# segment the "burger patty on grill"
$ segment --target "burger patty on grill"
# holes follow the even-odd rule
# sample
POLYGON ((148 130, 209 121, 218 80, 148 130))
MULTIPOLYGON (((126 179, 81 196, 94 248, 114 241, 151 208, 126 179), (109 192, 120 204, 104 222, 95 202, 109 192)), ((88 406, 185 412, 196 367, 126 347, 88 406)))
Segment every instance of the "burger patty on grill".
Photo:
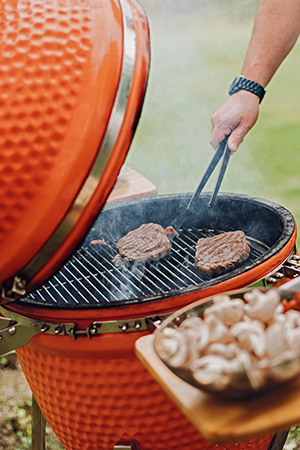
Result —
POLYGON ((115 259, 116 263, 122 257, 132 262, 139 260, 153 261, 167 256, 171 250, 171 243, 167 235, 177 234, 175 230, 171 227, 164 229, 161 225, 153 223, 148 223, 142 225, 138 228, 128 233, 118 241, 116 245, 120 254, 115 259))
POLYGON ((243 231, 238 230, 231 232, 227 232, 208 238, 202 238, 197 241, 195 255, 195 264, 197 269, 204 274, 211 276, 217 275, 228 270, 232 269, 249 257, 250 251, 249 243, 246 241, 246 237, 243 231))

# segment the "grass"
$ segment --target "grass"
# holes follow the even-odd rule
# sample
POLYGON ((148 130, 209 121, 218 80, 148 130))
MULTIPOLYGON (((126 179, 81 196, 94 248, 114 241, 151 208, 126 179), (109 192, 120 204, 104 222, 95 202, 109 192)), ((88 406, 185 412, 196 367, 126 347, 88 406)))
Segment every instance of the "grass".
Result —
MULTIPOLYGON (((148 13, 151 36, 151 67, 148 87, 142 116, 126 162, 156 184, 160 194, 194 191, 212 155, 209 140, 211 131, 210 116, 226 99, 229 85, 241 69, 242 63, 251 34, 257 1, 230 1, 224 2, 213 0, 209 2, 188 0, 184 2, 176 1, 140 0, 148 13)), ((298 151, 300 106, 300 94, 297 81, 300 61, 300 47, 298 43, 268 86, 266 96, 261 106, 259 120, 247 136, 237 153, 232 156, 221 190, 229 192, 240 193, 266 198, 284 206, 292 212, 297 222, 300 220, 299 183, 300 155, 298 151)), ((207 186, 207 191, 213 187, 214 179, 207 186)))
MULTIPOLYGON (((31 417, 32 395, 30 389, 19 364, 17 360, 16 354, 14 352, 0 358, 0 450, 31 450, 31 417)), ((46 427, 46 450, 63 450, 62 446, 48 425, 46 427)))

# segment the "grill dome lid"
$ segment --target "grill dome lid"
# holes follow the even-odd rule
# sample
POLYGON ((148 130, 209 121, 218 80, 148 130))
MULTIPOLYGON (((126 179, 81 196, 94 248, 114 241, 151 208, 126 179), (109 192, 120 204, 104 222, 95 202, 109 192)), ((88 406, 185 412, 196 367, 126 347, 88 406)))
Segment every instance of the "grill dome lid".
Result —
POLYGON ((131 143, 143 102, 149 70, 149 32, 145 12, 135 0, 92 0, 78 1, 8 0, 0 6, 0 81, 2 89, 0 93, 1 129, 0 147, 1 151, 0 216, 0 284, 2 288, 2 303, 12 301, 41 284, 58 269, 82 240, 103 206, 114 185, 131 143))

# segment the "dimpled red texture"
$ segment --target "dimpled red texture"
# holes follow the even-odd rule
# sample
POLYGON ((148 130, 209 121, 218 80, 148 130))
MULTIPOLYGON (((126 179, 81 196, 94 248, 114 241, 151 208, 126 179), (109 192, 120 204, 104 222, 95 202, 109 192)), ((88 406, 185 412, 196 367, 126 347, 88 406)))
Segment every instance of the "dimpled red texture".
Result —
POLYGON ((121 17, 114 2, 51 0, 7 0, 0 2, 0 149, 1 155, 0 176, 0 252, 2 256, 0 266, 0 282, 17 272, 40 248, 53 232, 65 215, 81 187, 93 162, 111 112, 119 79, 121 63, 122 33, 121 17), (102 40, 97 35, 101 32, 102 40))
POLYGON ((29 384, 49 424, 66 450, 112 450, 119 439, 136 439, 140 450, 214 450, 241 450, 246 449, 267 450, 272 439, 272 435, 239 443, 225 444, 218 444, 208 441, 201 436, 163 391, 134 355, 127 355, 123 358, 111 356, 102 358, 99 343, 99 357, 94 359, 70 358, 47 354, 27 346, 17 350, 18 357, 29 384))

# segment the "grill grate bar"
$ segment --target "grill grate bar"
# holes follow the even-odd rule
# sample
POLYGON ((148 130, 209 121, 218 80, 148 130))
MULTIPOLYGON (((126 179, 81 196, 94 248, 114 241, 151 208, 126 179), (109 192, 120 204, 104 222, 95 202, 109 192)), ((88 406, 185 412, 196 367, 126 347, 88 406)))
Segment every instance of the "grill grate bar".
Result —
POLYGON ((198 283, 201 278, 198 273, 195 275, 194 256, 194 250, 197 240, 192 239, 186 234, 186 240, 180 239, 174 243, 174 257, 176 257, 178 264, 181 265, 182 270, 184 270, 189 273, 190 278, 192 283, 195 278, 198 283))
POLYGON ((195 273, 195 267, 193 263, 192 261, 191 263, 191 255, 187 255, 183 258, 181 254, 176 250, 175 249, 173 256, 173 257, 175 261, 174 270, 178 270, 180 269, 181 274, 184 275, 188 283, 188 284, 199 283, 199 281, 203 281, 202 277, 197 273, 195 273))
POLYGON ((79 278, 77 276, 79 269, 74 266, 74 260, 69 262, 59 274, 56 278, 57 281, 66 295, 67 295, 68 291, 72 297, 72 300, 76 303, 80 303, 82 302, 89 303, 89 298, 93 301, 99 302, 99 300, 93 293, 94 286, 90 281, 88 276, 79 278), (61 276, 62 280, 58 277, 61 276), (86 287, 85 282, 87 285, 86 287))
MULTIPOLYGON (((172 258, 168 261, 163 264, 162 269, 168 273, 164 275, 169 277, 169 283, 173 282, 173 283, 177 289, 188 286, 195 283, 195 280, 187 276, 187 272, 185 267, 182 263, 182 261, 177 260, 176 255, 172 253, 172 258), (176 280, 172 280, 173 277, 176 280)), ((199 282, 199 276, 198 279, 199 282)))
MULTIPOLYGON (((138 288, 140 285, 153 295, 155 295, 158 287, 150 277, 156 272, 159 274, 156 277, 157 282, 164 285, 164 289, 168 291, 171 289, 170 285, 173 284, 173 288, 177 288, 180 286, 173 283, 169 276, 162 272, 162 269, 154 264, 150 270, 146 264, 141 261, 137 262, 132 265, 130 264, 128 269, 126 266, 126 261, 121 261, 121 270, 114 264, 109 261, 106 262, 112 267, 114 271, 117 271, 120 277, 126 277, 126 281, 130 282, 139 290, 140 294, 146 295, 144 290, 138 288), (147 279, 147 283, 153 286, 156 290, 152 290, 148 285, 143 282, 143 278, 147 279), (134 284, 131 278, 135 278, 134 279, 136 283, 134 284)), ((88 250, 86 247, 85 250, 88 254, 88 250)), ((102 256, 104 256, 99 253, 97 254, 102 256)), ((98 259, 95 260, 99 263, 98 259)), ((113 257, 116 255, 110 255, 113 257)), ((167 272, 168 270, 167 266, 166 268, 167 272)))
MULTIPOLYGON (((78 303, 78 302, 75 297, 74 297, 70 291, 66 290, 66 293, 68 293, 68 298, 63 295, 64 288, 63 283, 60 282, 56 276, 54 276, 53 279, 56 283, 53 283, 50 279, 48 283, 50 285, 45 287, 44 289, 42 288, 37 291, 38 294, 40 299, 41 299, 45 302, 49 301, 47 297, 49 296, 51 300, 52 300, 56 303, 59 303, 61 298, 61 301, 65 303, 69 303, 71 298, 74 302, 78 303), (56 297, 52 294, 51 289, 56 295, 56 297), (56 287, 59 286, 59 289, 56 287)), ((34 298, 32 294, 30 296, 34 298)))
MULTIPOLYGON (((138 291, 140 295, 144 295, 149 291, 153 296, 154 291, 149 289, 142 281, 143 272, 139 271, 137 265, 129 271, 125 266, 117 267, 114 263, 107 259, 106 262, 110 269, 107 273, 112 276, 116 284, 121 284, 124 290, 129 290, 131 295, 135 295, 135 292, 138 291), (130 286, 134 289, 132 290, 128 287, 130 286), (136 275, 140 272, 140 276, 136 275), (142 289, 143 286, 146 291, 142 289), (117 277, 115 273, 119 275, 117 277)), ((90 260, 80 253, 85 259, 85 261, 89 264, 95 269, 97 274, 97 266, 100 265, 103 269, 104 265, 100 263, 99 257, 103 256, 101 253, 97 252, 98 258, 96 258, 89 252, 87 248, 84 248, 80 250, 84 250, 85 254, 92 258, 95 265, 90 260)), ((110 255, 111 260, 112 255, 110 255)), ((97 275, 96 278, 98 280, 97 275)))
MULTIPOLYGON (((128 298, 130 294, 134 296, 134 292, 130 290, 127 286, 123 284, 120 278, 119 282, 119 286, 110 279, 110 273, 112 272, 107 271, 105 276, 103 276, 103 273, 99 272, 98 276, 94 274, 86 267, 86 273, 85 277, 92 277, 94 282, 93 286, 93 290, 106 302, 117 300, 121 296, 128 298)), ((90 260, 89 265, 93 267, 96 272, 97 268, 91 264, 90 260)), ((82 253, 80 256, 82 257, 82 253)))
POLYGON ((166 292, 170 290, 171 288, 169 284, 164 279, 164 275, 160 270, 158 265, 153 265, 150 270, 146 265, 145 268, 145 274, 147 278, 147 279, 151 284, 151 285, 157 289, 160 285, 164 288, 166 292))
POLYGON ((175 289, 179 289, 183 286, 187 286, 188 284, 185 280, 176 273, 179 269, 174 265, 173 267, 170 262, 171 261, 164 261, 166 262, 159 264, 158 262, 157 267, 158 270, 159 268, 161 276, 163 274, 166 280, 168 281, 169 287, 174 286, 175 289))
MULTIPOLYGON (((49 295, 50 299, 55 303, 59 303, 58 302, 54 295, 51 293, 49 288, 47 289, 45 289, 45 293, 49 295)), ((40 289, 36 292, 39 294, 39 298, 45 302, 47 301, 47 296, 44 297, 43 294, 44 289, 40 289)), ((50 279, 49 283, 49 287, 60 296, 60 294, 59 292, 51 281, 50 279)), ((35 298, 32 293, 31 295, 30 293, 30 298, 35 298)), ((66 300, 65 301, 66 303, 66 300)))
MULTIPOLYGON (((87 274, 81 273, 83 279, 87 277, 92 278, 94 283, 91 283, 91 287, 97 292, 97 295, 103 296, 104 300, 109 301, 107 297, 108 296, 113 298, 114 300, 118 300, 118 295, 125 293, 125 289, 123 291, 120 289, 108 279, 103 280, 103 277, 101 277, 101 271, 99 271, 99 265, 103 271, 103 266, 94 256, 87 252, 85 248, 79 250, 78 257, 74 257, 77 264, 82 266, 82 267, 87 274), (93 262, 86 257, 86 253, 94 260, 93 262), (101 288, 105 291, 107 296, 106 296, 103 295, 101 288), (97 265, 93 264, 94 261, 97 265), (104 281, 109 285, 107 286, 104 281), (82 264, 84 260, 85 264, 82 264), (94 272, 93 274, 92 269, 94 272)), ((126 286, 124 284, 124 288, 126 287, 128 292, 128 287, 126 286)), ((133 295, 133 291, 130 291, 130 294, 133 295)), ((107 271, 107 274, 111 273, 107 271)), ((76 269, 76 266, 73 267, 76 269)))
MULTIPOLYGON (((80 290, 75 288, 71 283, 71 286, 68 282, 68 279, 64 273, 65 272, 61 272, 56 276, 54 276, 54 280, 56 281, 56 285, 53 285, 56 291, 64 301, 65 299, 65 295, 69 295, 73 302, 78 303, 80 303, 76 296, 77 295, 82 298, 83 301, 86 302, 86 300, 83 294, 80 290), (59 275, 63 278, 64 282, 63 282, 59 279, 59 275), (72 287, 75 291, 75 296, 72 292, 72 287), (69 290, 66 285, 66 284, 68 284, 69 290), (59 290, 58 288, 59 285, 59 290)), ((65 269, 71 276, 71 273, 66 266, 65 269)))
POLYGON ((259 257, 262 253, 262 247, 266 248, 265 249, 265 250, 269 250, 269 246, 261 242, 256 239, 247 237, 247 241, 251 244, 251 251, 250 256, 251 260, 253 260, 259 257))

